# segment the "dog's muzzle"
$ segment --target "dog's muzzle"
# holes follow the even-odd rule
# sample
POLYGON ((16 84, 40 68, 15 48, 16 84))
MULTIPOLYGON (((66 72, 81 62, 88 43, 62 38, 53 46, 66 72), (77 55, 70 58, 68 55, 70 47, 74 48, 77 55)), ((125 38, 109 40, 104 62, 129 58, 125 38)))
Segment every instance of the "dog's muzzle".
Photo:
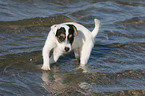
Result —
POLYGON ((70 49, 69 47, 65 47, 64 49, 67 53, 70 49))

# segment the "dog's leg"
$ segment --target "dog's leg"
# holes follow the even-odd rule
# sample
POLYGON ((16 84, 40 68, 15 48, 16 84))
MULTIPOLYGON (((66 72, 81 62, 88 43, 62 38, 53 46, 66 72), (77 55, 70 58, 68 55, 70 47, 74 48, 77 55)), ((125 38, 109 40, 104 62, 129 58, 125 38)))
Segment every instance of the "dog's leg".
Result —
POLYGON ((48 41, 51 41, 50 38, 47 38, 47 39, 44 46, 42 51, 43 59, 43 65, 41 69, 46 70, 50 70, 50 61, 49 57, 50 55, 50 51, 55 47, 55 43, 51 42, 48 41))
POLYGON ((50 64, 56 63, 55 62, 53 56, 53 54, 50 58, 50 64))
POLYGON ((50 65, 49 58, 51 49, 47 46, 44 46, 43 49, 42 53, 43 57, 43 65, 41 69, 46 70, 50 70, 50 65))
POLYGON ((80 59, 80 49, 75 49, 74 51, 75 57, 76 59, 80 59))
POLYGON ((81 53, 80 62, 80 66, 85 66, 87 63, 89 59, 93 45, 91 42, 88 44, 86 44, 82 46, 81 53))
POLYGON ((59 58, 63 53, 63 51, 61 51, 57 46, 55 49, 54 47, 53 53, 53 57, 54 63, 57 62, 57 61, 59 58))
POLYGON ((53 50, 53 54, 50 58, 50 64, 55 63, 56 63, 59 58, 62 54, 63 53, 59 52, 56 48, 53 50))
POLYGON ((62 54, 64 52, 60 51, 61 50, 57 47, 56 46, 53 50, 53 53, 51 57, 50 58, 50 64, 55 63, 56 63, 59 58, 62 54))

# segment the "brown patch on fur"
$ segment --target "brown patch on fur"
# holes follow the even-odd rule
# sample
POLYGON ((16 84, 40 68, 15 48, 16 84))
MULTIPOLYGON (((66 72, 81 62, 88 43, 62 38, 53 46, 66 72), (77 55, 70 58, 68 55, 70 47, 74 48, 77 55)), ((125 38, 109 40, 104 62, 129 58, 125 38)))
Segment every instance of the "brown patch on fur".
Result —
POLYGON ((72 36, 72 35, 73 34, 69 35, 69 38, 73 37, 72 36))
POLYGON ((74 31, 75 29, 76 37, 78 34, 76 27, 73 26, 74 31))

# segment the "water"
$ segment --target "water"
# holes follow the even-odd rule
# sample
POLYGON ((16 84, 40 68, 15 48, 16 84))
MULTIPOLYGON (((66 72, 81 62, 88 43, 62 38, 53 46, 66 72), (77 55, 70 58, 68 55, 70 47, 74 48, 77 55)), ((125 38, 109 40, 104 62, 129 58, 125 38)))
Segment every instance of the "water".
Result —
POLYGON ((91 0, 60 0, 62 1, 54 0, 0 0, 0 95, 9 96, 28 96, 67 95, 75 96, 78 95, 97 95, 101 96, 108 95, 110 96, 115 95, 119 95, 138 96, 145 95, 145 27, 145 0, 106 0, 97 0, 99 1, 91 0), (90 30, 93 30, 94 25, 93 18, 98 18, 101 22, 100 30, 95 40, 96 42, 91 54, 88 65, 83 69, 78 68, 79 63, 75 61, 73 53, 61 57, 57 63, 51 66, 51 71, 44 71, 39 68, 42 66, 42 61, 41 50, 43 46, 51 25, 64 22, 71 21, 77 22, 85 26, 90 30))

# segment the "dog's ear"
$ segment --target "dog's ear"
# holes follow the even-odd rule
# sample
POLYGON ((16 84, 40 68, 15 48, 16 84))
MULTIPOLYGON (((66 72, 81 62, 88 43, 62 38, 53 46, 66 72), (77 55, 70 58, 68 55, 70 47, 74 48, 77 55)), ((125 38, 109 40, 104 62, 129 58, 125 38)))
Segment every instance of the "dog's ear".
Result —
POLYGON ((53 34, 57 34, 56 33, 57 30, 56 25, 52 25, 50 29, 53 33, 53 34))
POLYGON ((77 37, 78 34, 77 29, 73 24, 73 28, 77 37))
POLYGON ((70 32, 72 29, 75 33, 77 37, 78 34, 77 29, 74 25, 70 24, 67 25, 70 27, 70 32))

